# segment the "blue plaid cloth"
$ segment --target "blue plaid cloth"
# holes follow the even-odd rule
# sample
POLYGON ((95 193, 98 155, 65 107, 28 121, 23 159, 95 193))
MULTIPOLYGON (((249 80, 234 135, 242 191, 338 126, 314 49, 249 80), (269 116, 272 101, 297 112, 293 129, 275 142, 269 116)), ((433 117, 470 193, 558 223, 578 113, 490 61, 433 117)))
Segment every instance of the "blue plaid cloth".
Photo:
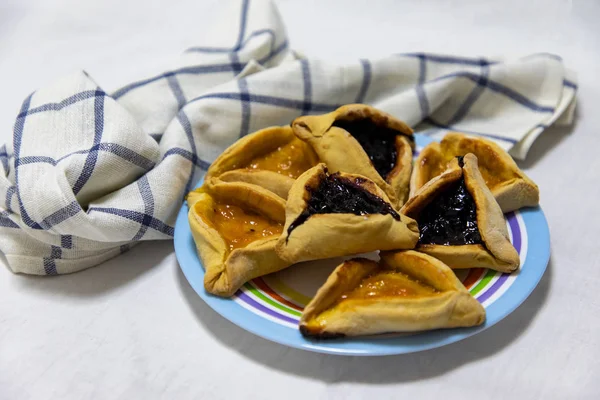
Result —
POLYGON ((104 91, 85 71, 62 79, 29 95, 24 101, 15 122, 13 145, 0 147, 0 248, 14 272, 43 275, 65 274, 94 266, 127 250, 141 240, 165 240, 173 238, 175 217, 184 197, 207 167, 227 146, 248 133, 272 125, 282 125, 303 114, 326 113, 346 103, 367 103, 393 114, 427 135, 441 135, 449 129, 490 137, 518 158, 524 158, 534 139, 550 124, 571 124, 577 87, 572 73, 565 68, 559 56, 539 54, 509 62, 479 58, 468 58, 419 53, 398 54, 379 60, 359 60, 346 66, 305 59, 290 51, 284 28, 273 4, 262 0, 242 0, 233 2, 225 20, 216 23, 212 46, 187 49, 175 69, 130 84, 111 93, 104 91))

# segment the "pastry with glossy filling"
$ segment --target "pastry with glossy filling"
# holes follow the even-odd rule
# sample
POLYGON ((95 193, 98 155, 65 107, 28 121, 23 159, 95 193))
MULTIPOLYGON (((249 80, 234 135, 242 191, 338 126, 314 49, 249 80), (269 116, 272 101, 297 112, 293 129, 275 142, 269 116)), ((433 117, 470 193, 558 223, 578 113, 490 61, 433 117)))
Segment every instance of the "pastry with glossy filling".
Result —
POLYGON ((285 199, 294 180, 308 169, 317 164, 317 156, 311 147, 295 136, 289 126, 267 128, 248 135, 237 141, 220 155, 212 164, 206 173, 206 179, 217 178, 223 181, 232 182, 244 182, 257 185, 267 189, 285 199))
POLYGON ((536 184, 521 171, 510 155, 492 141, 479 137, 472 137, 458 132, 449 132, 440 143, 432 142, 421 151, 415 163, 411 178, 411 196, 427 182, 445 171, 449 163, 457 156, 463 156, 468 153, 473 153, 478 159, 479 169, 486 184, 491 191, 504 213, 524 207, 539 205, 539 190, 536 184))
POLYGON ((489 268, 503 272, 511 272, 518 268, 520 263, 519 255, 510 242, 504 215, 478 169, 478 159, 474 154, 469 153, 451 161, 448 169, 428 182, 415 193, 402 208, 401 212, 418 221, 420 236, 416 250, 436 257, 450 267, 455 269, 476 267, 489 268))
POLYGON ((293 121, 292 126, 295 134, 310 145, 318 155, 320 160, 325 163, 331 172, 343 172, 363 175, 377 184, 387 195, 394 206, 398 208, 405 202, 409 192, 409 184, 412 165, 412 153, 414 146, 413 131, 408 125, 388 114, 369 106, 361 104, 351 104, 339 108, 333 112, 324 115, 300 117, 293 121))
POLYGON ((324 164, 319 164, 306 172, 298 178, 291 188, 286 205, 286 222, 276 248, 280 257, 292 263, 304 261, 356 254, 378 250, 407 249, 414 247, 419 237, 416 222, 395 210, 386 194, 372 181, 363 176, 353 174, 339 173, 330 174, 324 164))
POLYGON ((282 231, 285 220, 285 201, 278 196, 258 186, 240 182, 229 183, 216 180, 207 182, 203 187, 190 193, 187 198, 189 209, 188 218, 195 243, 200 257, 206 270, 204 282, 205 288, 209 293, 221 296, 231 296, 246 282, 254 278, 280 270, 291 265, 277 256, 275 246, 282 231))
POLYGON ((383 252, 379 262, 361 258, 348 260, 336 268, 305 309, 300 321, 300 330, 303 335, 320 338, 367 335, 394 332, 412 332, 443 328, 479 326, 485 319, 485 310, 477 300, 472 297, 450 269, 440 261, 428 255, 411 250, 394 252, 383 252))

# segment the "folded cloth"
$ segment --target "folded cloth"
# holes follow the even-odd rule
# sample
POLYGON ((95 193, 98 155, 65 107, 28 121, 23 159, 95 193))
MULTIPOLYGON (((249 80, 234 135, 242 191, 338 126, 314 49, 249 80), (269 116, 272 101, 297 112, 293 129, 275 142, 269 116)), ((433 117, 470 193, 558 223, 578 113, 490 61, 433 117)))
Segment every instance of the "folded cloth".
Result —
POLYGON ((31 94, 23 103, 15 122, 13 145, 0 147, 0 248, 14 272, 43 275, 65 274, 94 266, 129 249, 134 244, 144 240, 172 240, 176 215, 184 197, 211 163, 231 143, 246 134, 268 126, 286 124, 299 115, 329 112, 346 103, 367 103, 391 113, 425 134, 441 135, 447 128, 492 138, 517 158, 524 158, 534 139, 549 125, 572 122, 577 84, 558 56, 539 54, 508 62, 479 58, 469 58, 420 53, 400 54, 377 60, 361 60, 344 65, 305 59, 290 50, 280 17, 271 2, 259 0, 233 2, 223 21, 219 21, 210 37, 214 46, 229 42, 229 47, 198 47, 187 50, 175 68, 107 94, 85 71, 68 76, 31 94))

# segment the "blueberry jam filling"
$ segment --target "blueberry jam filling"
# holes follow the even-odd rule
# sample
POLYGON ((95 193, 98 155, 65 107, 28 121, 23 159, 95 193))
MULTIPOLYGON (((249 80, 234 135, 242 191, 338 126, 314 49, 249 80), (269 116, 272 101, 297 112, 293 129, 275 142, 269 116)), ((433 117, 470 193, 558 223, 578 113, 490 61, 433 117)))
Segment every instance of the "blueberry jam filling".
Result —
MULTIPOLYGON (((370 119, 367 118, 353 121, 345 120, 339 120, 334 122, 332 126, 338 127, 344 129, 356 139, 367 154, 378 173, 385 179, 389 173, 393 170, 396 164, 398 156, 395 141, 397 135, 403 135, 401 132, 385 127, 378 125, 370 119)), ((411 141, 412 137, 405 135, 411 141)))
POLYGON ((306 186, 309 196, 306 209, 292 222, 288 229, 288 236, 297 227, 303 223, 313 214, 328 214, 341 213, 359 215, 376 214, 391 215, 395 220, 400 220, 399 214, 393 209, 391 205, 379 197, 362 188, 360 184, 364 182, 363 178, 350 179, 342 177, 337 173, 328 174, 322 179, 316 188, 306 186))
MULTIPOLYGON (((462 178, 425 207, 417 219, 420 230, 419 244, 457 245, 476 244, 483 244, 477 224, 475 202, 465 186, 464 178, 462 178)), ((460 158, 458 164, 463 164, 460 158)))

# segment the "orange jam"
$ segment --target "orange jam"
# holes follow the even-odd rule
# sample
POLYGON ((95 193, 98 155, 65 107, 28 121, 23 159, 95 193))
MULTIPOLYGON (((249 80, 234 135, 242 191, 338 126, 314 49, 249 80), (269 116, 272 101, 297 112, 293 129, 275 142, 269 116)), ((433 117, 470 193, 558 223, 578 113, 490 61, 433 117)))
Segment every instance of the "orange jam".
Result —
POLYGON ((369 276, 363 279, 358 287, 349 292, 342 295, 340 300, 359 299, 371 299, 385 297, 413 297, 430 295, 437 292, 434 288, 413 279, 402 273, 393 271, 384 271, 369 276))
POLYGON ((238 206, 229 204, 217 204, 213 207, 214 213, 212 222, 229 247, 229 252, 237 248, 242 248, 254 241, 281 234, 284 225, 252 211, 245 210, 238 206))
POLYGON ((247 167, 249 169, 253 169, 273 171, 291 178, 295 179, 305 171, 312 167, 310 160, 305 154, 304 149, 304 144, 299 139, 295 139, 284 145, 280 146, 273 151, 257 158, 253 159, 247 167))

